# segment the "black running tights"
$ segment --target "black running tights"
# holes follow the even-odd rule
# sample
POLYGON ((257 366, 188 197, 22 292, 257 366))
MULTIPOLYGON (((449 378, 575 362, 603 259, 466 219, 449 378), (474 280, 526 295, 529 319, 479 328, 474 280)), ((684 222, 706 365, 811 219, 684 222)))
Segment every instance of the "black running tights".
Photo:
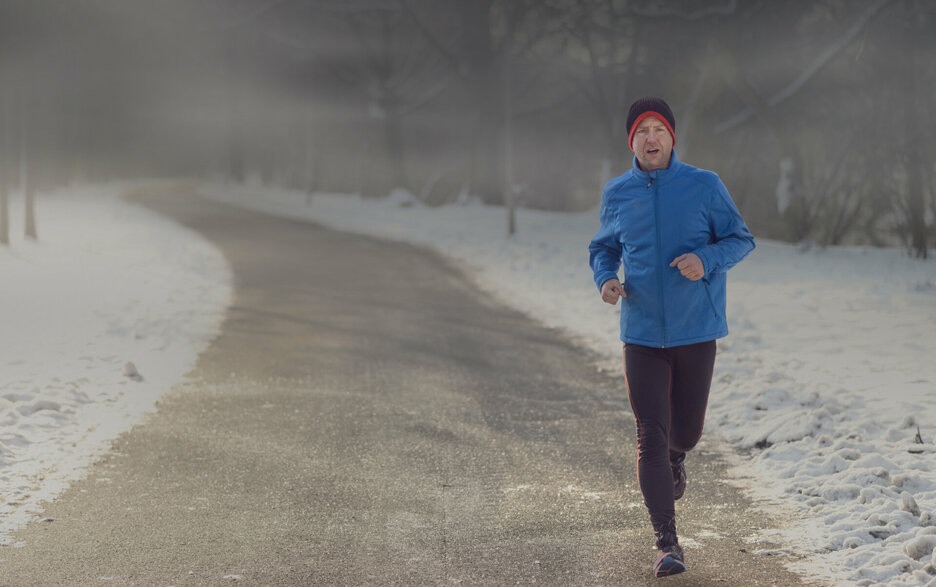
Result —
POLYGON ((654 348, 631 344, 624 345, 624 366, 630 402, 636 418, 638 447, 638 474, 639 484, 655 530, 675 524, 674 481, 672 466, 681 464, 685 453, 693 448, 701 437, 716 353, 715 340, 695 344, 665 348, 654 348))

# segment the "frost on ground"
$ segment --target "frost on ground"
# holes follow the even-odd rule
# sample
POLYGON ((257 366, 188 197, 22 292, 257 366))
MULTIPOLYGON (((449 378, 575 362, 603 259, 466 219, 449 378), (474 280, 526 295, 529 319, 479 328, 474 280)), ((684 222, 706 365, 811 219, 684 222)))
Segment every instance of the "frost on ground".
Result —
POLYGON ((196 356, 217 333, 231 294, 231 271, 221 253, 197 234, 142 208, 121 202, 117 196, 131 187, 122 183, 62 190, 37 197, 39 242, 20 240, 22 209, 19 198, 11 200, 13 245, 0 248, 0 272, 4 277, 0 296, 0 436, 0 544, 9 544, 9 533, 42 512, 42 502, 55 498, 121 432, 126 430, 193 366, 196 356))
MULTIPOLYGON (((788 512, 790 527, 750 538, 760 553, 787 552, 805 556, 794 568, 810 577, 836 584, 925 584, 936 578, 934 551, 936 544, 936 356, 936 263, 909 260, 902 251, 847 248, 800 251, 793 247, 760 240, 754 254, 732 270, 729 280, 730 336, 720 342, 706 431, 724 438, 734 449, 736 481, 767 510, 788 512)), ((496 297, 548 325, 558 327, 600 354, 600 367, 620 372, 617 308, 601 303, 587 264, 587 244, 597 229, 597 210, 577 215, 518 210, 518 235, 507 240, 505 209, 476 204, 428 208, 402 190, 382 200, 274 189, 253 182, 246 185, 205 185, 202 195, 264 212, 313 220, 343 230, 427 245, 450 257, 496 297)))

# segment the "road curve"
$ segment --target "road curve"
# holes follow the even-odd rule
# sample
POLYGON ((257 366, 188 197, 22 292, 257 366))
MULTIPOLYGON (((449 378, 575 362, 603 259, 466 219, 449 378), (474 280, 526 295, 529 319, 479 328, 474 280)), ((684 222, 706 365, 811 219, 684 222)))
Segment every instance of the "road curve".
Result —
MULTIPOLYGON (((202 354, 189 378, 161 401, 157 412, 115 442, 112 451, 46 510, 47 522, 36 521, 14 536, 20 547, 0 547, 0 585, 136 584, 141 585, 310 584, 547 584, 652 585, 653 539, 635 480, 634 427, 621 379, 597 372, 589 356, 558 334, 499 304, 474 287, 453 264, 426 249, 331 231, 315 225, 248 212, 198 198, 192 185, 135 192, 131 199, 198 231, 224 251, 234 271, 235 298, 217 340, 202 354)), ((690 485, 676 509, 690 572, 664 581, 668 585, 800 585, 776 558, 750 554, 743 538, 770 521, 752 511, 738 491, 722 482, 726 467, 704 443, 689 459, 690 485)))

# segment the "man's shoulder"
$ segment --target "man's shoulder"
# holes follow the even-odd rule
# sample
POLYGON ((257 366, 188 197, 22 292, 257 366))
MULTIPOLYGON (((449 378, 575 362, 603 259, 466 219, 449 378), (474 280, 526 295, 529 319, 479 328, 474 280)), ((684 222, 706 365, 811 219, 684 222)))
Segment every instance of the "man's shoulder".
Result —
POLYGON ((625 188, 630 184, 636 184, 636 180, 634 170, 632 168, 623 174, 608 181, 605 185, 603 191, 603 197, 609 197, 625 188))
POLYGON ((683 177, 687 180, 697 184, 700 188, 717 189, 723 184, 718 174, 712 171, 696 167, 685 163, 681 163, 681 169, 683 177))
POLYGON ((685 163, 681 163, 682 171, 687 177, 696 181, 712 183, 713 184, 721 181, 717 173, 712 171, 696 167, 690 164, 685 163))

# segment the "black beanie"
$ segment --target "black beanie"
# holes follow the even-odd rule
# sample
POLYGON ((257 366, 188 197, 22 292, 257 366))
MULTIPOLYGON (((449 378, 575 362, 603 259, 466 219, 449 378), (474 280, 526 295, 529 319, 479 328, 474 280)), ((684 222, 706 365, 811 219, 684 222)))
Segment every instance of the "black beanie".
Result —
POLYGON ((635 128, 641 121, 648 117, 653 116, 659 117, 667 127, 672 137, 675 145, 675 118, 670 107, 665 101, 660 98, 654 97, 646 97, 637 100, 630 106, 626 121, 628 132, 628 146, 632 149, 632 141, 635 128))

